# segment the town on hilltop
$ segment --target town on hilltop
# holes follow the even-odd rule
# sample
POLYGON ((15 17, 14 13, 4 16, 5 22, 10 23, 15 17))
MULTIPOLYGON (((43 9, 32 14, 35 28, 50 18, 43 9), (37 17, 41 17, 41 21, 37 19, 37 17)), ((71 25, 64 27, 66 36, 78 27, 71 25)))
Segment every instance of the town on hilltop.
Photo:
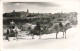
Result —
POLYGON ((19 12, 15 11, 14 9, 12 12, 9 13, 5 13, 3 14, 4 24, 6 24, 6 22, 9 22, 10 20, 15 20, 16 23, 19 21, 19 22, 34 22, 39 19, 41 20, 41 22, 42 22, 46 20, 46 22, 52 21, 52 22, 70 21, 72 24, 77 24, 77 13, 76 12, 70 12, 70 13, 62 13, 62 12, 61 13, 54 13, 53 15, 52 13, 39 13, 39 12, 38 13, 35 13, 33 12, 33 13, 30 13, 29 10, 27 9, 26 13, 25 11, 19 11, 19 12), (8 21, 7 21, 8 20, 8 21), (21 20, 21 21, 20 20, 21 20), (23 21, 22 21, 23 20, 23 21))

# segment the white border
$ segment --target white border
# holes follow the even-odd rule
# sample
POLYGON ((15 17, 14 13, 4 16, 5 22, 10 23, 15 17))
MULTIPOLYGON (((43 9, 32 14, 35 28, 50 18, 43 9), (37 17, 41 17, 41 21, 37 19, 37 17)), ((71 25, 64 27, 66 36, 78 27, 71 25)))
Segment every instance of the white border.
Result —
MULTIPOLYGON (((3 49, 3 39, 2 41, 3 37, 2 38, 3 30, 2 32, 3 28, 2 29, 3 24, 2 26, 3 22, 2 24, 3 19, 2 15, 3 11, 3 2, 17 2, 15 1, 20 2, 53 2, 54 0, 3 0, 4 1, 0 1, 0 8, 1 6, 0 11, 0 24, 1 22, 0 27, 0 32, 1 30, 0 35, 0 39, 1 43, 0 41, 1 46, 0 47, 1 51, 7 51, 5 50, 10 51, 19 51, 17 50, 22 51, 33 51, 33 49, 14 49, 16 50, 12 49, 3 49)), ((79 49, 43 49, 45 50, 41 49, 34 49, 34 51, 39 51, 37 50, 42 51, 79 51, 79 49)), ((80 25, 79 27, 80 24, 80 20, 79 22, 80 16, 79 18, 80 14, 80 10, 78 13, 78 27, 77 25, 78 29, 79 31, 80 29, 80 25)), ((61 2, 65 1, 65 2, 69 0, 56 0, 54 1, 57 2, 61 2)), ((75 1, 75 0, 70 0, 70 1, 74 1, 75 1)), ((78 1, 80 0, 76 0, 77 1, 78 1)))

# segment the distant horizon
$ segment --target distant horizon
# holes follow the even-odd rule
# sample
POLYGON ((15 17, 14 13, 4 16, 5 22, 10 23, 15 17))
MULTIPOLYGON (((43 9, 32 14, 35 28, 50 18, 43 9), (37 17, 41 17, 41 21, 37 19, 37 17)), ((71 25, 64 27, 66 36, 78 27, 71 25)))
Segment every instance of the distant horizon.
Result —
POLYGON ((28 8, 29 10, 30 14, 31 13, 35 12, 33 13, 39 13, 37 12, 42 13, 53 13, 51 14, 56 13, 60 13, 61 12, 66 13, 71 12, 75 12, 79 11, 78 7, 80 6, 78 5, 79 3, 74 1, 72 2, 68 1, 63 3, 59 2, 60 3, 56 2, 3 2, 3 13, 8 13, 14 11, 12 10, 18 11, 22 11, 26 12, 28 8))
MULTIPOLYGON (((21 10, 21 11, 17 11, 15 10, 15 12, 27 12, 27 11, 21 10)), ((42 13, 42 12, 39 12, 39 11, 38 12, 29 12, 29 13, 42 13)), ((14 11, 10 11, 10 12, 4 12, 4 13, 10 13, 14 11)), ((47 13, 47 12, 43 12, 43 13, 47 13)), ((56 13, 60 13, 60 12, 56 12, 56 13)), ((51 13, 51 12, 48 12, 48 13, 51 13)), ((29 10, 29 9, 28 9, 29 10)), ((62 11, 61 11, 62 12, 62 11)))
MULTIPOLYGON (((21 10, 21 11, 17 11, 15 10, 15 12, 27 12, 27 11, 23 11, 21 10)), ((29 13, 42 13, 42 12, 29 12, 29 13)), ((66 12, 63 12, 61 11, 61 12, 55 12, 55 13, 66 13, 66 12)), ((10 13, 13 12, 12 10, 11 12, 5 12, 5 13, 10 13)), ((43 12, 43 13, 46 13, 46 12, 43 12)), ((67 12, 67 13, 70 13, 70 12, 67 12)), ((51 13, 51 14, 54 14, 54 13, 51 13)), ((73 13, 74 11, 72 11, 73 13)), ((49 11, 48 13, 50 13, 49 11)), ((3 14, 5 14, 3 13, 3 14)), ((28 9, 29 10, 29 9, 28 9)))

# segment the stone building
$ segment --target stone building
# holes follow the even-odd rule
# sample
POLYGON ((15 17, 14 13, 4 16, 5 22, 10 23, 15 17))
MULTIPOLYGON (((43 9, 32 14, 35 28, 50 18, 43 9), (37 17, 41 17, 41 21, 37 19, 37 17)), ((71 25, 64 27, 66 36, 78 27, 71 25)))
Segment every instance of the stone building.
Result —
POLYGON ((27 12, 21 11, 21 18, 26 18, 29 14, 29 10, 27 8, 27 12))

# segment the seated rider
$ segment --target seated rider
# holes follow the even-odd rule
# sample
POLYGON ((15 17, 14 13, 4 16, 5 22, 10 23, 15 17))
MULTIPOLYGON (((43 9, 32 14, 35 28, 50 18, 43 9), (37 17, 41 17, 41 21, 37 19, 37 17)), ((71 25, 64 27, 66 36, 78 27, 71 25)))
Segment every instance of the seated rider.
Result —
POLYGON ((14 24, 13 19, 10 23, 11 28, 14 29, 15 27, 15 22, 14 24))
POLYGON ((60 22, 59 25, 61 27, 63 27, 62 22, 60 22))

